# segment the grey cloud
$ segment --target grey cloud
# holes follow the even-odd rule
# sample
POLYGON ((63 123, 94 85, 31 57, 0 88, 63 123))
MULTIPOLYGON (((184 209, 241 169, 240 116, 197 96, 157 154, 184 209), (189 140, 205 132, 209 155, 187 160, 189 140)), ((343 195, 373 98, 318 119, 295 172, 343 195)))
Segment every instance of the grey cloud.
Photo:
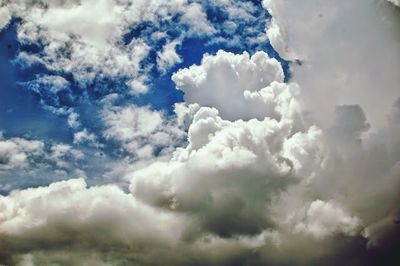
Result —
POLYGON ((264 0, 264 5, 272 15, 273 27, 270 27, 269 38, 272 44, 284 58, 291 60, 298 59, 302 61, 301 65, 295 63, 291 64, 292 80, 301 86, 306 108, 311 111, 311 115, 321 123, 330 124, 333 117, 333 112, 336 105, 358 104, 363 108, 373 129, 378 129, 384 125, 393 100, 399 97, 400 77, 397 72, 400 68, 400 34, 398 30, 400 23, 400 10, 386 1, 375 0, 367 1, 362 0, 337 2, 308 0, 304 1, 284 1, 264 0))

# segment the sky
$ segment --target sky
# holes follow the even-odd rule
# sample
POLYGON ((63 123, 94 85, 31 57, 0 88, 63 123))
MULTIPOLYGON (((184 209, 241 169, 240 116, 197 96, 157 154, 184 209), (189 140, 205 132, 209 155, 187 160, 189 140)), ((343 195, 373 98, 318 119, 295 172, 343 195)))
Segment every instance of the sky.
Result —
POLYGON ((396 0, 363 0, 339 1, 317 0, 32 0, 0 0, 0 265, 32 266, 53 265, 118 266, 197 265, 240 266, 277 265, 400 265, 400 2, 396 0))

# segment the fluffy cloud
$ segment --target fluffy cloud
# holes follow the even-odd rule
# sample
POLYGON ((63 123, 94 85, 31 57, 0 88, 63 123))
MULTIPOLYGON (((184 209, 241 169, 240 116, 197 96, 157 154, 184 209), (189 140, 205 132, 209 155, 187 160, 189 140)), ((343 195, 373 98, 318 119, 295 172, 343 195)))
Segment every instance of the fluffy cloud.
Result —
POLYGON ((4 139, 0 135, 0 172, 10 170, 19 167, 23 167, 29 165, 29 161, 34 158, 39 156, 43 153, 44 143, 39 141, 33 140, 27 140, 22 138, 18 138, 4 139))
POLYGON ((323 160, 320 144, 322 132, 316 127, 303 124, 301 105, 296 96, 297 85, 282 83, 283 75, 280 65, 263 53, 258 53, 250 58, 247 53, 236 55, 220 51, 214 56, 205 55, 201 65, 181 70, 172 76, 178 88, 186 90, 185 98, 194 103, 185 107, 181 105, 177 106, 178 119, 182 120, 185 115, 190 124, 188 131, 188 144, 186 148, 177 149, 170 160, 166 162, 157 162, 135 172, 130 176, 132 193, 141 200, 152 205, 195 216, 199 229, 193 232, 191 238, 196 237, 204 232, 224 238, 228 238, 238 235, 250 235, 261 234, 266 230, 276 230, 270 209, 272 200, 292 184, 306 182, 315 175, 323 160), (229 91, 232 101, 224 100, 223 94, 229 91), (263 118, 242 120, 255 115, 263 118), (224 116, 220 114, 220 110, 225 111, 224 116))
POLYGON ((179 43, 178 41, 174 41, 165 45, 161 51, 157 53, 157 64, 159 69, 163 71, 166 71, 166 69, 182 61, 180 57, 176 52, 176 46, 180 44, 179 43))
POLYGON ((88 132, 87 128, 83 130, 75 133, 73 137, 73 143, 76 144, 87 143, 91 145, 97 146, 101 146, 101 144, 97 142, 97 138, 95 134, 88 132))
MULTIPOLYGON (((398 96, 399 77, 396 73, 400 66, 395 58, 399 58, 398 10, 385 1, 335 3, 307 1, 300 4, 294 1, 280 2, 267 0, 263 3, 273 17, 267 34, 272 44, 285 59, 300 60, 291 64, 292 80, 300 84, 302 88, 300 95, 304 101, 304 105, 310 112, 308 118, 318 123, 325 133, 324 141, 327 151, 323 169, 310 184, 313 192, 329 202, 336 202, 350 213, 356 216, 364 227, 364 236, 368 239, 370 248, 374 249, 375 254, 385 254, 394 261, 398 261, 398 257, 392 257, 393 247, 398 244, 394 236, 398 235, 398 229, 395 222, 398 218, 398 208, 394 202, 398 199, 398 185, 400 180, 398 142, 399 129, 396 125, 397 106, 392 110, 392 103, 398 96), (349 18, 348 11, 357 15, 349 18)), ((379 264, 379 260, 371 257, 372 264, 379 264)), ((296 208, 288 202, 283 208, 296 208)))
POLYGON ((0 208, 1 212, 0 219, 1 246, 0 257, 3 263, 11 263, 10 255, 22 254, 42 250, 46 250, 52 246, 60 247, 68 245, 75 246, 74 250, 89 250, 95 246, 106 249, 112 255, 113 246, 120 245, 137 254, 137 259, 140 260, 140 246, 146 246, 148 242, 158 242, 161 247, 165 243, 172 244, 179 236, 185 224, 185 218, 152 209, 138 202, 132 195, 124 193, 121 189, 112 185, 88 188, 83 179, 71 179, 71 180, 54 183, 47 187, 15 191, 6 197, 0 195, 0 208), (97 233, 100 228, 101 234, 97 233))
MULTIPOLYGON (((126 176, 130 183, 128 194, 112 184, 88 188, 82 179, 54 183, 47 187, 17 191, 2 198, 3 215, 0 226, 1 236, 5 241, 1 261, 48 263, 60 260, 69 265, 77 255, 97 263, 114 264, 133 261, 145 265, 159 265, 158 256, 167 252, 181 255, 165 257, 170 265, 183 265, 193 261, 209 265, 229 265, 230 260, 251 263, 292 263, 296 261, 306 264, 327 260, 336 254, 344 254, 342 249, 357 250, 358 254, 340 255, 332 261, 340 263, 359 255, 361 261, 368 257, 366 245, 379 247, 388 241, 388 232, 397 231, 390 221, 396 220, 398 208, 390 206, 396 195, 399 182, 398 151, 389 153, 372 142, 365 146, 363 136, 370 126, 360 105, 337 105, 333 122, 325 130, 313 125, 306 117, 301 99, 301 89, 294 83, 283 83, 282 67, 263 53, 257 53, 251 57, 246 53, 237 55, 220 51, 215 56, 206 55, 200 65, 178 71, 172 78, 179 89, 185 90, 188 103, 175 104, 176 117, 168 123, 163 113, 134 105, 116 108, 105 103, 102 118, 106 126, 103 137, 119 142, 126 151, 142 159, 152 158, 156 149, 173 152, 175 140, 186 136, 182 129, 187 131, 187 146, 175 149, 172 155, 135 168, 126 176), (217 92, 227 92, 231 90, 234 108, 217 92), (102 241, 95 232, 100 226, 109 241, 102 241), (74 247, 70 252, 64 250, 65 244, 74 247), (362 183, 369 184, 360 193, 359 188, 362 183), (146 252, 139 252, 138 246, 145 247, 146 252), (25 245, 20 245, 19 239, 24 239, 25 245), (346 244, 341 244, 340 239, 346 239, 346 244), (290 258, 286 257, 287 252, 294 255, 290 258), (205 101, 215 94, 215 99, 205 101), (294 240, 302 245, 293 245, 294 240), (213 249, 215 253, 206 256, 213 249), (388 208, 393 214, 387 215, 388 208)), ((62 164, 64 158, 80 156, 71 146, 56 145, 51 148, 49 158, 62 164)), ((398 109, 396 104, 391 119, 397 119, 398 109)))
POLYGON ((317 128, 310 128, 307 132, 292 134, 289 121, 278 121, 267 118, 261 121, 255 120, 231 122, 220 118, 216 109, 206 108, 201 108, 195 115, 189 130, 189 144, 186 149, 177 150, 169 163, 156 163, 133 173, 131 189, 138 198, 148 203, 173 209, 182 212, 195 214, 204 230, 225 237, 237 234, 255 234, 270 226, 268 211, 268 203, 273 195, 283 189, 291 182, 298 182, 297 178, 306 178, 311 174, 306 170, 313 168, 299 163, 307 161, 311 164, 318 164, 318 148, 316 147, 320 133, 317 128))
POLYGON ((329 202, 324 202, 320 200, 316 200, 311 203, 306 213, 305 221, 302 222, 296 225, 296 230, 302 231, 310 234, 317 238, 321 238, 334 233, 339 230, 346 234, 354 235, 358 232, 356 230, 359 226, 360 221, 355 217, 353 217, 346 213, 340 208, 329 202))
POLYGON ((271 85, 271 89, 266 90, 260 101, 252 99, 258 97, 250 92, 262 93, 259 90, 269 85, 274 81, 283 82, 284 77, 282 68, 279 62, 275 59, 269 58, 267 54, 263 52, 256 52, 251 58, 247 52, 237 55, 219 50, 216 56, 205 55, 202 60, 201 65, 183 69, 173 75, 172 78, 178 88, 184 92, 185 101, 189 103, 197 103, 201 105, 214 107, 218 109, 222 117, 232 120, 240 119, 262 118, 269 114, 267 108, 273 109, 274 93, 272 87, 279 85, 271 85), (254 106, 249 107, 248 101, 255 101, 254 106), (266 104, 262 101, 270 101, 271 104, 266 104), (229 101, 226 99, 229 94, 229 101), (244 104, 248 107, 243 108, 244 104), (268 100, 268 94, 271 94, 269 98, 268 100))
POLYGON ((175 142, 184 136, 184 132, 166 120, 162 112, 150 110, 149 107, 139 107, 134 105, 130 105, 125 107, 119 108, 106 109, 103 113, 103 119, 107 127, 104 133, 104 137, 119 142, 125 150, 141 158, 149 158, 153 156, 158 148, 160 153, 167 152, 177 143, 175 142))
MULTIPOLYGON (((190 124, 188 128, 188 147, 177 150, 170 161, 156 163, 131 174, 131 191, 142 201, 152 205, 194 216, 199 228, 193 233, 196 238, 204 232, 226 239, 233 239, 239 235, 256 235, 262 238, 261 249, 269 252, 277 248, 278 254, 290 251, 296 254, 306 251, 310 258, 301 258, 305 264, 319 257, 328 258, 332 252, 341 252, 337 240, 341 238, 351 239, 349 243, 364 252, 352 254, 362 260, 370 255, 361 242, 353 242, 365 237, 367 241, 387 244, 389 232, 398 230, 392 221, 398 221, 398 207, 392 207, 397 196, 400 177, 398 169, 399 153, 392 145, 382 144, 394 138, 398 129, 390 125, 398 110, 396 105, 388 125, 380 134, 387 134, 392 137, 379 138, 375 135, 363 136, 371 129, 367 117, 360 105, 337 105, 330 121, 322 122, 308 118, 301 101, 303 90, 293 83, 284 84, 281 69, 267 64, 272 61, 263 53, 255 54, 251 59, 247 54, 236 55, 220 51, 214 56, 206 55, 200 65, 178 71, 173 77, 177 87, 185 92, 185 100, 193 104, 185 106, 177 106, 178 117, 190 124), (303 247, 294 247, 289 244, 294 238, 303 243, 303 247), (309 253, 318 245, 324 245, 322 253, 309 253), (266 239, 261 237, 266 231, 275 236, 266 239), (322 129, 311 125, 310 120, 321 125, 322 129), (362 192, 358 191, 361 186, 365 186, 362 192), (387 211, 394 213, 387 217, 387 211)), ((283 254, 275 258, 267 256, 266 260, 285 261, 283 254)))
MULTIPOLYGON (((91 0, 81 1, 42 1, 16 1, 4 3, 1 10, 4 15, 0 24, 1 28, 8 24, 8 20, 13 16, 23 18, 18 27, 18 41, 27 44, 37 44, 44 47, 42 52, 30 55, 29 59, 24 56, 24 51, 20 55, 20 59, 43 63, 51 70, 71 72, 78 81, 89 82, 99 76, 126 78, 132 82, 140 76, 140 63, 148 54, 151 48, 142 37, 135 38, 129 43, 125 44, 124 35, 141 23, 151 23, 156 26, 155 31, 162 31, 156 27, 162 22, 174 16, 180 16, 180 27, 189 27, 188 34, 211 34, 214 30, 208 23, 202 6, 196 3, 189 3, 184 0, 178 0, 165 2, 136 0, 137 1, 121 1, 109 0, 95 1, 91 0)), ((174 40, 165 45, 164 53, 159 55, 161 68, 167 67, 171 64, 177 62, 178 56, 171 53, 176 45, 174 40)))
POLYGON ((394 4, 395 5, 400 6, 400 1, 398 0, 387 0, 390 2, 394 4))
MULTIPOLYGON (((392 170, 387 182, 378 181, 360 194, 356 192, 362 179, 357 171, 369 171, 354 159, 364 154, 360 135, 369 128, 360 106, 338 106, 336 122, 326 135, 319 129, 304 122, 302 110, 297 95, 288 93, 294 85, 272 81, 265 87, 248 93, 257 95, 260 104, 273 105, 274 117, 233 121, 222 118, 215 106, 205 107, 197 103, 176 105, 177 123, 183 127, 188 124, 188 146, 175 151, 172 158, 154 163, 129 175, 131 192, 127 193, 112 185, 107 185, 87 188, 83 179, 54 183, 47 187, 17 191, 1 198, 2 215, 0 227, 2 242, 1 262, 23 263, 27 261, 40 264, 58 261, 61 265, 75 263, 117 264, 134 262, 144 265, 162 265, 157 258, 162 254, 180 254, 167 256, 163 259, 173 266, 196 262, 209 265, 229 265, 230 261, 243 261, 251 264, 270 263, 307 263, 328 259, 343 248, 363 250, 363 242, 357 242, 363 235, 372 243, 385 243, 388 230, 395 230, 384 213, 370 203, 378 198, 370 195, 396 191, 395 180, 399 180, 397 168, 392 170), (354 146, 353 153, 337 144, 353 142, 354 146), (352 198, 345 195, 337 195, 337 191, 348 191, 352 198), (348 244, 337 245, 343 237, 348 244), (339 149, 330 151, 330 143, 339 149), (97 235, 97 228, 101 228, 102 236, 97 235), (293 240, 302 245, 293 246, 293 240), (67 253, 65 245, 72 247, 67 253), (367 205, 369 211, 362 211, 367 205), (287 258, 287 252, 294 255, 287 258), (346 160, 337 160, 343 156, 346 160)), ((106 133, 108 137, 128 144, 156 134, 164 126, 163 115, 146 107, 128 106, 120 109, 105 110, 104 118, 109 127, 106 133)), ((53 149, 54 157, 60 158, 70 151, 69 147, 58 146, 53 149)), ((360 255, 363 262, 365 253, 355 254, 333 259, 336 263, 360 255)), ((244 101, 241 108, 252 113, 253 101, 244 101)), ((390 197, 379 199, 379 204, 389 204, 390 197)))
MULTIPOLYGON (((240 260, 248 260, 250 250, 256 248, 277 247, 291 231, 281 229, 282 220, 273 219, 273 202, 292 185, 306 183, 313 178, 323 161, 321 146, 322 133, 317 127, 304 123, 301 105, 297 98, 298 89, 296 84, 284 84, 282 70, 278 63, 263 53, 258 53, 250 58, 248 54, 237 55, 221 52, 214 56, 206 56, 200 66, 182 70, 188 78, 195 75, 190 73, 205 69, 208 62, 222 62, 213 65, 212 71, 219 73, 227 82, 233 70, 242 86, 237 86, 234 96, 243 104, 235 107, 239 115, 231 111, 229 120, 219 115, 219 110, 229 106, 220 98, 208 106, 204 106, 201 93, 189 104, 176 104, 176 128, 167 123, 162 113, 134 105, 118 108, 105 105, 102 118, 107 126, 104 137, 120 142, 125 149, 143 158, 153 152, 155 146, 169 146, 171 138, 179 130, 187 128, 188 143, 186 148, 178 148, 171 157, 151 164, 128 175, 131 194, 127 194, 112 186, 86 188, 82 179, 52 184, 48 187, 14 192, 3 199, 16 209, 26 208, 27 217, 21 217, 13 211, 4 211, 8 215, 2 220, 3 236, 10 240, 5 247, 4 260, 40 260, 43 251, 49 261, 58 254, 52 254, 46 246, 38 247, 33 244, 24 250, 11 240, 21 237, 34 243, 36 239, 32 234, 44 230, 50 233, 43 236, 42 243, 50 243, 57 238, 51 235, 54 217, 64 221, 63 226, 74 229, 78 235, 83 234, 89 243, 99 242, 99 247, 93 247, 95 254, 99 248, 108 248, 95 238, 93 232, 84 228, 96 228, 99 223, 111 232, 112 245, 118 245, 117 253, 126 258, 124 243, 142 243, 143 237, 150 253, 160 254, 160 247, 165 250, 176 249, 181 240, 185 245, 182 252, 202 264, 227 264, 235 252, 240 260), (185 221, 173 224, 180 233, 159 242, 160 234, 153 220, 148 220, 132 234, 115 229, 124 227, 125 221, 141 219, 134 209, 118 200, 114 201, 114 197, 128 198, 157 215, 165 213, 174 221, 185 221), (50 197, 39 201, 47 205, 37 210, 34 204, 36 197, 50 197), (242 80, 242 76, 254 78, 251 87, 242 80), (256 113, 261 119, 239 119, 256 113), (216 249, 215 255, 204 256, 210 249, 216 249), (123 218, 110 221, 106 217, 119 217, 123 218), (121 206, 112 211, 110 206, 121 206), (142 153, 148 146, 150 151, 142 153), (62 203, 58 201, 58 197, 64 199, 62 203), (39 210, 47 210, 45 215, 39 210)), ((340 208, 329 204, 321 212, 342 213, 345 217, 331 224, 316 220, 310 210, 309 223, 314 227, 322 227, 326 235, 336 232, 347 232, 353 228, 340 208)), ((72 149, 66 146, 60 145, 53 148, 52 157, 62 158, 71 154, 72 149)), ((171 265, 183 264, 188 261, 184 255, 171 261, 171 265)), ((226 83, 213 83, 213 91, 225 90, 226 83)), ((155 257, 146 252, 145 256, 156 265, 155 257)), ((76 239, 67 238, 66 242, 79 246, 76 239)), ((306 206, 309 202, 298 197, 296 202, 302 202, 306 206)), ((53 243, 62 251, 62 243, 53 243)), ((211 93, 205 89, 201 92, 206 95, 211 93)), ((129 232, 135 229, 130 223, 129 232)), ((139 263, 144 258, 137 257, 139 263)), ((127 249, 135 254, 135 250, 127 249)), ((104 253, 99 256, 104 259, 104 253)))
POLYGON ((9 22, 11 20, 11 16, 9 11, 8 9, 4 7, 0 7, 0 18, 1 16, 0 25, 0 29, 4 28, 9 22))
POLYGON ((0 135, 0 189, 3 193, 7 193, 16 187, 20 187, 21 183, 34 184, 39 184, 48 183, 55 179, 63 179, 67 176, 85 176, 84 172, 81 168, 82 164, 86 159, 86 155, 81 151, 67 144, 59 143, 53 143, 40 140, 36 140, 21 138, 5 138, 0 135), (47 175, 51 172, 51 178, 47 175), (32 178, 27 180, 27 176, 32 178))
POLYGON ((264 0, 263 4, 272 16, 272 20, 268 29, 268 35, 270 42, 283 58, 290 60, 299 60, 300 64, 294 62, 291 66, 292 74, 292 80, 296 82, 304 89, 302 96, 311 115, 321 123, 328 125, 332 119, 335 105, 352 104, 359 104, 364 110, 374 130, 384 126, 388 114, 393 101, 399 96, 398 90, 400 82, 398 71, 400 67, 400 52, 398 48, 400 41, 400 34, 398 30, 400 23, 399 9, 394 7, 386 1, 370 1, 366 2, 361 0, 340 2, 306 0, 308 1, 286 1, 264 0))
MULTIPOLYGON (((292 60, 292 78, 286 84, 281 64, 263 52, 234 54, 220 50, 214 55, 205 54, 200 64, 179 70, 171 77, 177 88, 184 92, 185 103, 175 104, 175 116, 168 116, 147 106, 127 105, 116 107, 117 95, 109 95, 103 101, 101 121, 105 125, 102 137, 119 145, 128 158, 135 158, 135 165, 119 164, 127 181, 121 188, 114 185, 88 186, 82 178, 53 183, 46 187, 17 190, 0 197, 0 263, 10 264, 109 265, 311 265, 382 265, 400 261, 398 255, 400 210, 398 206, 400 181, 400 105, 395 89, 399 66, 394 58, 398 57, 397 34, 394 30, 396 9, 386 1, 381 5, 357 1, 342 3, 307 1, 302 2, 265 0, 264 5, 273 17, 267 32, 270 42, 284 58, 292 60), (369 37, 360 30, 367 26, 378 30, 369 37), (383 46, 379 41, 387 43, 387 55, 376 56, 383 46), (378 95, 375 86, 385 92, 381 103, 377 103, 378 95), (381 67, 386 71, 385 75, 372 71, 381 67), (363 39, 365 46, 353 46, 363 39)), ((92 23, 104 23, 104 32, 93 32, 84 37, 72 38, 98 52, 107 51, 115 36, 120 36, 123 30, 115 32, 109 29, 129 23, 118 16, 126 13, 157 24, 158 16, 169 17, 175 12, 182 14, 182 20, 192 29, 201 24, 205 31, 197 34, 211 34, 218 28, 205 26, 206 18, 200 5, 183 1, 173 1, 164 5, 157 1, 137 2, 137 8, 118 9, 126 2, 101 1, 93 14, 111 12, 112 19, 108 22, 107 17, 92 23), (101 39, 105 32, 110 39, 101 39)), ((79 16, 82 5, 95 4, 90 1, 82 3, 49 2, 46 8, 34 5, 43 25, 47 15, 67 11, 60 20, 45 29, 46 33, 66 32, 78 36, 87 28, 76 29, 64 23, 71 16, 79 16)), ((72 168, 68 162, 81 160, 85 155, 69 145, 55 144, 50 146, 45 157, 61 169, 72 168)), ((22 165, 36 149, 30 150, 16 139, 0 140, 6 155, 17 154, 14 165, 22 165)), ((166 69, 181 60, 175 49, 181 39, 165 43, 157 55, 159 69, 166 69)), ((215 0, 216 6, 226 6, 229 16, 252 20, 254 5, 215 0)), ((74 137, 75 144, 97 139, 78 121, 79 117, 72 109, 67 112, 70 126, 76 130, 74 137)), ((146 78, 130 81, 136 94, 146 91, 146 78)), ((48 76, 42 82, 56 87, 64 82, 48 76)), ((114 65, 117 54, 109 64, 111 71, 121 71, 114 65)), ((232 31, 238 30, 233 20, 226 28, 232 31)))

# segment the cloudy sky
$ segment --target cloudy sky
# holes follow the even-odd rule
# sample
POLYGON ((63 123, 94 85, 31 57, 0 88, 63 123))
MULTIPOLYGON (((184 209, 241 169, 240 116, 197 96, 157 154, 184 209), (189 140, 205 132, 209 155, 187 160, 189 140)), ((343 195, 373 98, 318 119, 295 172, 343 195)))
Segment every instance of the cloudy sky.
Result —
POLYGON ((51 265, 120 266, 129 265, 154 266, 353 265, 400 265, 400 0, 116 0, 0 0, 0 265, 33 266, 51 265))

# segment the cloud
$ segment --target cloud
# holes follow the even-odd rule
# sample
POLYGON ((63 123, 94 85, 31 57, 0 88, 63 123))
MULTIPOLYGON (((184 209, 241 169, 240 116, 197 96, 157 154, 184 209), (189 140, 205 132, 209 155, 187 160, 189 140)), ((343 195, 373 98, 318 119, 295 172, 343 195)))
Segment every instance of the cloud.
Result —
POLYGON ((100 145, 101 144, 97 143, 97 138, 95 134, 91 133, 88 132, 87 129, 85 129, 81 131, 75 133, 73 137, 73 142, 74 144, 89 143, 96 146, 100 145))
MULTIPOLYGON (((398 54, 397 9, 386 1, 380 3, 360 1, 334 3, 308 0, 303 2, 266 0, 262 3, 272 16, 266 33, 272 45, 282 57, 290 60, 291 75, 285 79, 282 63, 262 51, 233 53, 220 50, 215 54, 205 54, 199 64, 178 70, 171 76, 176 87, 184 93, 184 103, 175 103, 173 116, 152 108, 122 101, 123 95, 109 94, 101 100, 100 123, 103 132, 94 132, 72 108, 63 110, 74 133, 73 144, 0 138, 0 160, 3 156, 7 170, 26 166, 37 153, 42 157, 35 161, 35 168, 55 170, 46 172, 57 176, 61 170, 67 180, 39 187, 16 190, 0 197, 0 263, 14 265, 44 265, 55 263, 62 265, 275 265, 388 265, 387 260, 400 261, 396 248, 399 242, 400 132, 400 107, 398 97, 397 59, 398 54), (71 173, 85 177, 87 155, 93 151, 77 146, 96 142, 97 138, 110 142, 107 148, 120 159, 107 173, 98 177, 104 185, 96 185, 97 180, 70 179, 71 173), (118 184, 104 184, 110 175, 119 175, 118 184)), ((205 24, 210 17, 210 5, 176 0, 163 4, 158 1, 138 1, 134 6, 122 1, 105 0, 100 2, 35 2, 28 6, 34 9, 22 22, 19 29, 21 40, 45 40, 44 52, 37 58, 48 63, 54 61, 77 75, 105 74, 129 76, 128 84, 136 96, 147 91, 149 81, 140 62, 152 51, 147 39, 136 38, 126 48, 119 39, 132 24, 148 21, 157 28, 164 19, 174 19, 186 25, 188 36, 213 34, 220 29, 218 25, 205 24), (70 59, 57 51, 61 46, 72 51, 70 59), (89 32, 87 27, 75 28, 84 22, 100 31, 89 32), (99 21, 92 19, 105 14, 99 21), (88 66, 95 68, 86 72, 88 66)), ((244 30, 238 20, 252 21, 257 13, 255 4, 223 0, 215 2, 214 13, 221 6, 232 20, 223 22, 225 32, 244 30)), ((159 70, 168 69, 181 60, 176 48, 183 42, 182 35, 169 40, 162 31, 152 31, 151 38, 168 39, 155 54, 159 70)), ((43 90, 49 84, 57 92, 67 84, 55 76, 45 76, 36 89, 43 90)), ((15 14, 25 14, 20 2, 13 5, 15 14)), ((262 39, 262 33, 246 34, 249 39, 262 39)))
POLYGON ((296 225, 296 230, 302 231, 310 234, 317 238, 325 237, 330 234, 337 233, 337 231, 341 231, 346 234, 353 235, 358 234, 357 229, 359 226, 360 221, 357 217, 353 217, 343 211, 341 208, 330 202, 324 202, 320 200, 316 200, 311 203, 306 213, 306 220, 296 225))
POLYGON ((33 139, 12 137, 13 138, 6 138, 0 135, 0 179, 1 177, 0 187, 1 193, 8 193, 12 190, 21 186, 26 187, 25 184, 39 186, 37 185, 47 184, 57 180, 79 176, 85 176, 84 165, 87 158, 85 152, 65 143, 57 143, 47 140, 37 140, 33 139))
POLYGON ((118 245, 136 253, 140 258, 140 245, 147 246, 149 242, 158 242, 161 247, 165 241, 171 245, 178 237, 185 223, 185 218, 154 210, 138 202, 132 195, 125 193, 116 186, 111 185, 88 188, 83 179, 71 179, 71 180, 54 183, 46 187, 16 191, 5 197, 0 195, 1 220, 0 218, 1 245, 0 257, 3 263, 10 263, 11 256, 42 250, 50 250, 51 246, 59 248, 69 245, 76 247, 76 251, 91 250, 91 247, 104 248, 112 254, 113 246, 118 245), (98 234, 100 228, 102 233, 98 234))
MULTIPOLYGON (((266 87, 274 81, 283 82, 284 75, 280 63, 275 59, 269 58, 267 54, 263 52, 256 52, 251 58, 247 52, 237 55, 220 50, 215 56, 207 55, 203 57, 201 65, 183 69, 173 74, 172 79, 176 84, 177 88, 183 91, 185 101, 189 103, 197 103, 201 105, 217 108, 222 117, 231 120, 241 119, 260 118, 265 117, 270 107, 261 101, 269 101, 267 94, 274 94, 273 89, 268 89, 260 102, 256 101, 257 96, 250 93, 266 87), (242 107, 250 101, 255 101, 254 107, 242 107), (225 98, 229 94, 229 101, 225 98)), ((274 104, 271 98, 271 105, 274 104)))
MULTIPOLYGON (((21 263, 25 261, 41 264, 57 261, 66 265, 93 261, 98 264, 139 263, 143 265, 182 265, 195 262, 201 265, 228 265, 232 262, 242 261, 251 264, 282 263, 291 264, 297 261, 306 265, 316 261, 323 261, 332 264, 359 259, 364 262, 368 257, 367 244, 380 247, 389 241, 388 232, 398 232, 391 221, 396 221, 398 207, 390 207, 397 197, 399 180, 398 155, 366 141, 362 136, 369 128, 366 115, 360 105, 343 105, 336 108, 335 117, 329 127, 321 128, 307 120, 301 100, 301 89, 295 83, 283 83, 282 71, 263 52, 250 57, 246 53, 236 55, 220 51, 214 56, 206 55, 201 64, 177 72, 174 81, 194 95, 188 103, 175 104, 176 117, 169 122, 163 113, 144 106, 128 105, 124 107, 113 107, 111 98, 104 103, 102 117, 106 127, 103 137, 119 142, 124 149, 143 159, 152 158, 156 146, 167 147, 169 155, 129 169, 126 177, 130 182, 129 193, 114 185, 93 186, 88 188, 83 179, 75 179, 51 184, 47 187, 15 191, 1 198, 2 216, 0 226, 2 245, 1 261, 21 263), (252 81, 246 83, 239 78, 237 92, 231 94, 242 103, 233 110, 228 109, 229 103, 217 95, 211 105, 203 102, 205 95, 212 95, 209 90, 225 90, 234 72, 235 77, 251 77, 252 81), (219 73, 222 83, 210 82, 213 86, 194 86, 210 78, 208 73, 219 73), (187 130, 187 146, 175 149, 170 139, 186 136, 182 130, 187 130), (242 119, 256 115, 263 118, 242 119), (158 258, 165 253, 165 257, 161 263, 158 258), (225 108, 225 118, 219 112, 225 108), (267 72, 271 77, 264 83, 267 72), (394 213, 387 216, 388 209, 394 213)), ((80 157, 70 146, 56 145, 51 148, 51 158, 62 162, 64 157, 80 157)), ((399 110, 394 104, 391 119, 396 119, 399 110)))
POLYGON ((167 43, 160 52, 157 53, 157 64, 158 68, 162 71, 165 71, 170 67, 178 63, 182 62, 182 60, 178 54, 176 52, 176 46, 180 44, 179 41, 172 41, 174 42, 167 43))
POLYGON ((315 126, 302 124, 302 111, 296 95, 296 85, 283 83, 283 74, 279 63, 271 59, 264 53, 257 53, 250 58, 247 53, 240 55, 219 51, 215 56, 207 55, 203 58, 201 65, 178 71, 173 77, 179 89, 185 89, 185 99, 194 104, 186 106, 178 105, 176 109, 181 120, 186 116, 188 127, 188 147, 177 149, 170 160, 166 162, 157 162, 132 173, 129 177, 132 183, 130 189, 138 199, 150 204, 194 216, 198 224, 198 232, 193 232, 191 238, 196 238, 203 232, 227 239, 239 235, 258 235, 264 231, 277 229, 269 211, 272 200, 292 184, 304 181, 311 177, 322 162, 319 144, 322 132, 315 126), (263 119, 242 120, 243 117, 254 117, 255 114, 263 119), (229 91, 232 98, 228 102, 223 95, 229 91), (226 110, 225 117, 220 114, 220 110, 226 110))
POLYGON ((131 179, 131 189, 135 196, 148 203, 182 212, 195 214, 203 230, 224 237, 229 237, 236 234, 258 234, 261 230, 271 227, 268 212, 268 203, 273 195, 277 194, 291 182, 296 182, 299 174, 308 174, 304 170, 305 165, 291 164, 291 158, 304 162, 303 157, 310 156, 309 161, 313 163, 311 156, 315 156, 317 151, 312 143, 317 143, 319 132, 315 127, 306 132, 291 136, 290 124, 286 121, 278 121, 267 118, 261 121, 256 120, 232 122, 219 118, 217 110, 209 108, 201 108, 195 115, 189 130, 189 144, 186 149, 177 150, 170 162, 165 163, 161 162, 153 164, 144 169, 134 172, 131 179), (296 146, 289 144, 293 139, 309 141, 310 146, 298 142, 296 146))
POLYGON ((74 129, 79 127, 80 125, 79 118, 79 114, 78 114, 75 112, 71 112, 68 116, 67 121, 68 125, 72 128, 74 128, 74 129))
POLYGON ((4 7, 0 7, 0 18, 1 16, 0 25, 0 30, 7 26, 10 20, 11 20, 11 16, 9 11, 8 9, 4 7))
POLYGON ((140 158, 151 158, 158 149, 158 153, 168 152, 185 133, 166 120, 164 114, 161 112, 151 110, 148 106, 142 107, 131 105, 124 107, 116 107, 109 109, 105 109, 102 116, 106 127, 105 131, 103 133, 105 138, 119 142, 126 151, 139 157, 140 158))
POLYGON ((292 80, 298 83, 303 90, 302 96, 312 117, 327 125, 331 122, 335 105, 359 104, 364 110, 373 130, 378 129, 384 125, 392 103, 399 95, 398 90, 400 82, 400 78, 397 73, 400 68, 400 61, 393 58, 400 58, 399 44, 400 36, 398 29, 400 24, 399 10, 385 1, 356 1, 336 3, 329 1, 323 1, 319 2, 311 0, 304 2, 266 0, 262 3, 272 16, 272 20, 268 29, 268 36, 272 45, 284 59, 295 61, 299 60, 300 64, 293 62, 291 66, 292 80))
MULTIPOLYGON (((126 1, 105 0, 99 1, 88 0, 84 1, 42 1, 20 1, 5 3, 1 10, 5 15, 0 25, 3 28, 8 22, 10 15, 21 18, 17 30, 19 42, 26 44, 36 44, 44 48, 41 52, 31 54, 31 59, 42 62, 48 69, 59 72, 63 71, 72 73, 76 80, 80 81, 84 84, 93 80, 99 75, 110 77, 126 78, 131 82, 140 77, 142 70, 140 64, 150 51, 152 43, 145 40, 145 36, 140 36, 125 44, 124 37, 131 29, 142 23, 152 23, 155 27, 154 32, 162 31, 160 25, 173 16, 181 17, 177 25, 183 29, 186 25, 189 29, 187 34, 211 34, 214 30, 209 24, 203 9, 199 4, 180 0, 169 1, 168 3, 162 3, 158 1, 146 1, 138 0, 133 3, 126 1)), ((165 62, 167 54, 162 59, 163 64, 170 64, 178 61, 169 59, 165 62)), ((19 60, 24 60, 24 52, 20 52, 19 60)), ((175 39, 165 47, 174 46, 175 39)), ((169 47, 166 53, 171 50, 169 47)))
POLYGON ((400 6, 400 1, 398 0, 387 0, 390 2, 394 4, 395 5, 400 6))
POLYGON ((201 5, 197 3, 194 3, 190 4, 185 12, 182 17, 182 22, 190 26, 189 34, 192 35, 201 35, 206 34, 210 35, 216 32, 215 28, 208 22, 206 14, 203 9, 201 5))
POLYGON ((44 143, 39 141, 33 140, 27 140, 22 138, 18 138, 4 139, 1 136, 0 141, 0 173, 6 171, 20 167, 25 167, 29 165, 30 159, 32 159, 39 156, 43 153, 44 143))

